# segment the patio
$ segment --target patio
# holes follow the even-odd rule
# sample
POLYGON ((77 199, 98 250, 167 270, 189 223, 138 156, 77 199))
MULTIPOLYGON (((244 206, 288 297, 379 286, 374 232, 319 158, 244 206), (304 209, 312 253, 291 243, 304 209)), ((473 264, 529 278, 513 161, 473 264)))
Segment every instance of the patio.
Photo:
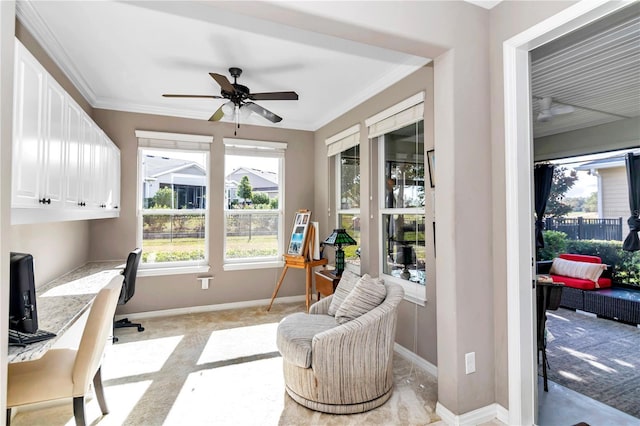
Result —
POLYGON ((547 311, 547 356, 549 364, 548 375, 550 380, 640 419, 640 395, 637 391, 640 386, 640 358, 637 351, 640 346, 640 329, 635 326, 573 311, 565 308, 561 308, 555 311, 547 311))

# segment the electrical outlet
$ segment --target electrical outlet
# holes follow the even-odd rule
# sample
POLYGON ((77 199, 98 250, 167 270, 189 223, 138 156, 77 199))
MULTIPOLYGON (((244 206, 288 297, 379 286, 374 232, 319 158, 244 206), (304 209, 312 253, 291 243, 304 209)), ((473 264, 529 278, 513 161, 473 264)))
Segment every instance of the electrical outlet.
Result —
POLYGON ((475 362, 475 352, 471 352, 466 354, 465 355, 465 368, 466 374, 470 374, 475 372, 476 371, 475 362))

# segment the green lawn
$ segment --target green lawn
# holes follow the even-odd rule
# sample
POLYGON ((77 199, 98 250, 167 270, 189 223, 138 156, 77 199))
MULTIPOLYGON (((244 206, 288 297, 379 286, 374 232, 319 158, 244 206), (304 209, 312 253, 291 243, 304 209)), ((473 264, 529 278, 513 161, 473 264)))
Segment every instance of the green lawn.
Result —
MULTIPOLYGON (((202 259, 204 255, 204 239, 192 238, 176 238, 172 239, 149 239, 143 241, 143 257, 144 261, 152 261, 155 259, 156 262, 181 260, 193 260, 202 259)), ((250 239, 242 236, 234 237, 227 237, 226 244, 226 258, 237 258, 261 256, 273 256, 277 255, 277 236, 273 235, 266 236, 254 236, 250 239)))

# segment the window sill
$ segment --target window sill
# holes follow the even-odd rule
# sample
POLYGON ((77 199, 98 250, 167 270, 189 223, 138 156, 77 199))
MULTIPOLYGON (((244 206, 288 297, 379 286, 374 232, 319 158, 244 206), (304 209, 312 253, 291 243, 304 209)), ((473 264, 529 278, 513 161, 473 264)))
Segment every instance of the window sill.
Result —
POLYGON ((254 269, 281 268, 285 265, 283 261, 271 261, 269 262, 257 262, 235 263, 228 263, 223 265, 223 270, 226 271, 249 270, 254 269))
POLYGON ((426 296, 426 286, 396 278, 385 274, 381 277, 387 282, 392 282, 401 285, 405 291, 404 300, 416 304, 420 306, 426 306, 427 299, 426 296))
POLYGON ((159 267, 139 268, 137 274, 138 277, 161 276, 173 275, 188 274, 207 273, 211 267, 208 265, 200 265, 198 266, 168 267, 159 267))

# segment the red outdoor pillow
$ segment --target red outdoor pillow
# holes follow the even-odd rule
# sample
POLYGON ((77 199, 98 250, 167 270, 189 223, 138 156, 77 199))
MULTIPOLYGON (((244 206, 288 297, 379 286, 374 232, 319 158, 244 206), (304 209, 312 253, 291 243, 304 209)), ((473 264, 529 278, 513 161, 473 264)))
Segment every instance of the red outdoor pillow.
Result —
POLYGON ((596 263, 602 263, 602 262, 601 258, 597 256, 578 254, 561 254, 557 257, 563 258, 562 259, 581 262, 596 263))

